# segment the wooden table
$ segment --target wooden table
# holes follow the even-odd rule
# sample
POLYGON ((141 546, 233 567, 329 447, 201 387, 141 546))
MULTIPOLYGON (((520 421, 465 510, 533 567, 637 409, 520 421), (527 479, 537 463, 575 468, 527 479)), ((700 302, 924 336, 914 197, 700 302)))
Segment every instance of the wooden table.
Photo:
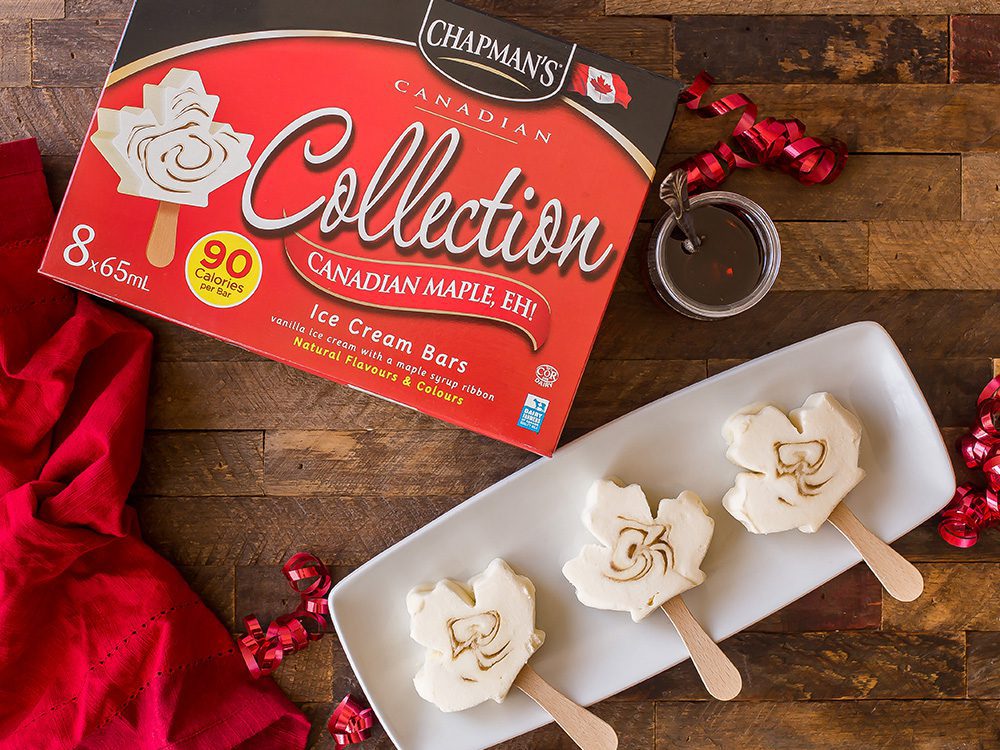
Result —
MULTIPOLYGON (((571 437, 738 362, 851 321, 874 319, 891 331, 917 375, 950 443, 971 420, 974 400, 1000 349, 1000 15, 966 15, 1000 9, 998 0, 843 0, 840 12, 891 15, 807 16, 829 5, 809 0, 634 0, 496 0, 493 10, 659 72, 688 78, 705 66, 719 77, 722 91, 743 90, 758 100, 763 114, 802 117, 812 135, 839 135, 853 152, 843 177, 832 187, 806 189, 784 175, 739 173, 727 185, 760 201, 778 222, 786 255, 777 290, 755 310, 727 323, 695 324, 657 306, 642 289, 639 263, 657 207, 650 203, 594 350, 569 426, 571 437), (797 14, 738 17, 729 13, 797 14)), ((290 605, 278 566, 293 552, 309 548, 343 574, 530 460, 532 456, 141 315, 158 339, 144 468, 134 494, 147 538, 179 567, 231 629, 251 610, 267 619, 290 605)), ((745 675, 744 694, 728 705, 709 700, 687 663, 598 706, 597 711, 617 726, 626 750, 689 748, 804 750, 811 748, 1000 749, 1000 531, 991 532, 971 551, 946 546, 928 523, 897 544, 926 576, 927 592, 916 605, 888 600, 868 571, 859 567, 723 645, 745 675)), ((41 143, 56 200, 62 193, 128 10, 121 0, 0 0, 0 140, 32 135, 41 143)), ((333 747, 322 727, 334 701, 357 685, 332 635, 282 664, 276 680, 314 718, 314 747, 333 747)), ((679 114, 661 166, 711 144, 723 133, 723 125, 679 114)), ((508 745, 517 749, 570 746, 551 726, 508 745)), ((389 747, 383 734, 365 747, 389 747)))

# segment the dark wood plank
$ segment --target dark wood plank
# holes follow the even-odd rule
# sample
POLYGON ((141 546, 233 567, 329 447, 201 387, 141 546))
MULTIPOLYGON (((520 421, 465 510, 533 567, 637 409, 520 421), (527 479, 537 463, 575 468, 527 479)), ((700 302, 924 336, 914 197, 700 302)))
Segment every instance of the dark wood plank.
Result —
POLYGON ((33 55, 32 78, 35 86, 101 86, 106 78, 124 27, 124 21, 120 19, 65 19, 57 21, 37 21, 32 23, 32 43, 33 55))
POLYGON ((940 536, 937 530, 937 519, 932 519, 918 527, 893 544, 894 548, 910 560, 916 562, 953 564, 1000 563, 1000 531, 993 529, 984 532, 975 546, 968 549, 960 549, 947 544, 940 536))
POLYGON ((991 377, 991 362, 985 357, 962 359, 926 359, 911 355, 907 360, 939 424, 947 426, 964 426, 972 423, 975 418, 974 405, 981 390, 991 377))
POLYGON ((231 631, 235 628, 234 592, 235 578, 233 566, 226 566, 196 565, 198 566, 180 566, 179 570, 193 590, 199 595, 206 604, 231 631))
MULTIPOLYGON (((619 747, 623 750, 653 750, 655 746, 655 735, 654 704, 650 702, 630 704, 611 702, 605 702, 594 707, 593 712, 614 727, 619 737, 619 747)), ((549 724, 544 728, 497 746, 494 750, 576 750, 577 746, 555 724, 549 724)))
POLYGON ((476 8, 502 17, 515 19, 522 17, 576 17, 599 16, 604 12, 604 0, 547 0, 543 4, 533 0, 473 0, 471 5, 476 8))
POLYGON ((968 695, 973 698, 1000 698, 1000 632, 973 632, 967 634, 968 646, 968 695))
POLYGON ((294 431, 276 430, 267 432, 265 443, 265 490, 271 496, 327 495, 332 487, 345 494, 396 496, 411 496, 421 494, 471 496, 538 458, 524 450, 460 430, 395 431, 391 430, 329 431, 294 431))
POLYGON ((262 360, 242 362, 161 362, 155 366, 147 426, 153 429, 320 429, 335 427, 344 429, 391 428, 445 428, 446 424, 426 416, 276 362, 262 360))
POLYGON ((854 630, 878 628, 881 622, 882 586, 866 566, 858 565, 776 613, 753 625, 747 630, 761 632, 788 633, 815 632, 833 630, 854 630))
POLYGON ((1000 83, 1000 15, 953 15, 951 19, 951 81, 957 83, 961 82, 976 83, 1000 83))
POLYGON ((842 0, 834 6, 810 0, 607 0, 605 7, 608 15, 660 15, 683 14, 756 15, 822 14, 834 11, 838 14, 886 15, 963 13, 968 14, 992 13, 996 11, 995 5, 989 0, 842 0))
POLYGON ((701 70, 709 70, 718 81, 739 82, 922 83, 948 81, 948 19, 944 16, 742 16, 682 16, 674 18, 675 54, 676 69, 682 78, 690 80, 701 70))
MULTIPOLYGON (((805 187, 789 176, 760 169, 735 171, 724 184, 724 189, 744 194, 764 207, 772 218, 778 221, 942 220, 958 220, 961 215, 961 155, 852 155, 840 179, 829 185, 805 187)), ((643 213, 644 218, 659 218, 663 213, 663 204, 651 194, 643 213)), ((681 158, 674 154, 667 154, 660 164, 660 174, 664 174, 681 158)), ((708 149, 723 132, 707 137, 700 147, 708 149)))
POLYGON ((177 565, 257 565, 280 566, 294 553, 308 549, 329 565, 359 565, 422 527, 466 498, 459 497, 384 498, 380 497, 348 497, 332 495, 307 499, 266 497, 212 498, 181 498, 139 497, 134 501, 146 539, 177 565))
MULTIPOLYGON (((713 99, 736 90, 744 92, 758 104, 760 116, 797 117, 807 125, 807 134, 818 137, 836 137, 846 142, 852 152, 931 152, 954 153, 979 151, 996 152, 1000 146, 1000 114, 995 106, 1000 87, 993 85, 933 84, 918 85, 896 84, 854 84, 834 85, 818 84, 726 84, 715 86, 709 93, 713 99)), ((682 111, 676 119, 667 146, 673 153, 694 153, 712 145, 736 125, 736 114, 705 121, 682 111)))
POLYGON ((329 703, 333 698, 332 686, 333 672, 333 650, 334 644, 332 638, 324 638, 309 644, 308 648, 284 658, 280 666, 273 674, 273 678, 278 685, 291 700, 297 702, 306 702, 329 703))
MULTIPOLYGON (((790 701, 958 698, 965 696, 965 634, 898 634, 873 631, 820 633, 741 633, 720 645, 739 668, 743 677, 743 690, 735 701, 790 701)), ((641 700, 711 700, 689 660, 680 665, 629 690, 625 696, 641 700)))
POLYGON ((886 596, 883 603, 883 627, 887 629, 909 631, 1000 630, 1000 563, 968 563, 960 565, 942 564, 918 564, 925 581, 925 589, 919 603, 903 603, 886 596))
POLYGON ((50 19, 64 17, 64 0, 0 0, 0 18, 13 19, 50 19))
POLYGON ((0 20, 0 74, 0 86, 7 87, 26 86, 31 84, 31 42, 30 23, 26 20, 0 20))
POLYGON ((992 153, 963 154, 962 167, 963 184, 962 189, 963 196, 962 217, 965 221, 996 220, 1000 217, 1000 154, 992 153))
POLYGON ((705 701, 700 703, 661 703, 656 706, 657 750, 694 750, 704 748, 716 750, 828 750, 832 748, 912 750, 997 750, 1000 746, 1000 701, 823 701, 767 703, 705 701))
POLYGON ((988 357, 1000 338, 1000 300, 994 292, 917 291, 829 292, 773 292, 749 312, 722 322, 694 322, 671 311, 644 293, 614 293, 595 345, 595 358, 718 359, 755 357, 848 323, 872 319, 882 324, 907 356, 929 359, 988 357))
POLYGON ((95 18, 126 19, 132 6, 132 0, 66 0, 65 14, 67 18, 95 18))
POLYGON ((143 465, 134 490, 139 494, 177 496, 262 495, 264 483, 264 434, 259 431, 225 432, 153 432, 147 433, 143 448, 143 465))
MULTIPOLYGON (((226 362, 160 362, 155 366, 148 426, 152 429, 206 430, 275 429, 311 430, 333 428, 340 430, 393 429, 454 429, 449 424, 272 361, 226 362)), ((571 412, 569 428, 594 428, 653 399, 690 384, 704 377, 704 365, 688 361, 651 362, 626 361, 617 363, 592 363, 583 378, 577 410, 571 412)))
POLYGON ((872 222, 870 238, 870 287, 874 289, 1000 289, 1000 221, 958 222, 915 222, 872 222))
POLYGON ((567 422, 569 429, 593 429, 650 402, 706 378, 704 362, 688 360, 602 360, 592 359, 587 366, 575 401, 567 422))
POLYGON ((548 16, 526 17, 514 17, 513 20, 527 27, 580 45, 601 53, 660 74, 669 76, 673 73, 672 61, 671 25, 669 20, 660 18, 610 18, 606 17, 578 18, 566 17, 560 14, 548 16))
POLYGON ((36 138, 43 154, 47 156, 76 156, 82 145, 82 139, 96 107, 97 91, 85 88, 0 88, 0 142, 30 137, 36 138))

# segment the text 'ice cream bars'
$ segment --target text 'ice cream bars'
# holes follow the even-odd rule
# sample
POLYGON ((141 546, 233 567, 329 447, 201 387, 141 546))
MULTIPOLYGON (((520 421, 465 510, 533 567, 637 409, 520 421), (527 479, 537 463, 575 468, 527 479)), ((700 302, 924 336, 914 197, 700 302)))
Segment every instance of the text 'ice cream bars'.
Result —
POLYGON ((288 3, 281 0, 137 0, 81 153, 40 271, 51 277, 319 375, 538 453, 551 454, 557 444, 648 190, 676 105, 680 84, 446 0, 383 0, 288 3))

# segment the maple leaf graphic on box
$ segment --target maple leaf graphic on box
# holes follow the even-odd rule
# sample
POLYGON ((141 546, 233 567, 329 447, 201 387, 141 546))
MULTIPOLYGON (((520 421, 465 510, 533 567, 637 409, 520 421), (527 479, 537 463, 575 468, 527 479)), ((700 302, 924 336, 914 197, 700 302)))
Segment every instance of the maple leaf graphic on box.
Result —
POLYGON ((591 84, 596 91, 603 94, 607 94, 612 93, 614 89, 607 80, 607 79, 600 75, 598 75, 591 78, 591 84))
POLYGON ((627 109, 632 98, 625 80, 618 74, 602 70, 593 66, 575 62, 572 72, 570 87, 577 93, 587 97, 598 104, 617 104, 627 109))

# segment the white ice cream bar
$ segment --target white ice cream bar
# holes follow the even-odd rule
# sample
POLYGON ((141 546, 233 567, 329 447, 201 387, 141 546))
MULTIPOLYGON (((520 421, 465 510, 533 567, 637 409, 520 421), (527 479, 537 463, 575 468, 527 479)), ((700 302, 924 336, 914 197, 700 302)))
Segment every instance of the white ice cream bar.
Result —
POLYGON ((634 621, 639 621, 670 599, 703 582, 706 576, 699 567, 708 549, 715 524, 698 496, 686 490, 675 499, 661 499, 654 519, 645 494, 639 485, 622 487, 610 481, 602 480, 592 484, 583 516, 585 526, 601 544, 586 545, 578 556, 564 565, 563 573, 576 589, 577 597, 584 604, 594 608, 630 612, 634 621))
POLYGON ((858 466, 862 426, 857 417, 845 408, 830 393, 817 393, 808 397, 802 407, 787 415, 774 405, 758 404, 745 408, 728 419, 723 427, 723 435, 729 444, 727 459, 748 471, 738 475, 733 488, 723 498, 724 507, 753 533, 772 533, 798 528, 804 532, 815 532, 822 526, 834 509, 863 478, 866 473, 858 466))
POLYGON ((254 136, 235 132, 230 125, 212 122, 220 101, 218 96, 208 95, 198 72, 174 68, 168 73, 159 85, 146 84, 143 89, 143 108, 127 106, 119 110, 104 108, 98 110, 98 128, 91 140, 120 177, 119 192, 171 203, 203 207, 208 205, 209 193, 250 169, 248 154, 254 136))
POLYGON ((515 573, 505 561, 497 558, 479 575, 469 580, 468 585, 450 580, 443 580, 434 585, 413 588, 407 596, 407 606, 411 619, 411 638, 426 648, 425 662, 414 678, 414 684, 420 696, 446 712, 460 711, 491 699, 499 703, 503 701, 519 672, 544 640, 544 633, 535 628, 535 589, 530 580, 515 573))

